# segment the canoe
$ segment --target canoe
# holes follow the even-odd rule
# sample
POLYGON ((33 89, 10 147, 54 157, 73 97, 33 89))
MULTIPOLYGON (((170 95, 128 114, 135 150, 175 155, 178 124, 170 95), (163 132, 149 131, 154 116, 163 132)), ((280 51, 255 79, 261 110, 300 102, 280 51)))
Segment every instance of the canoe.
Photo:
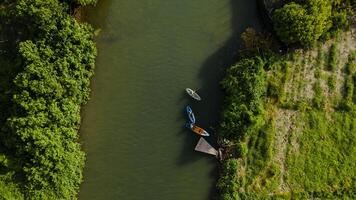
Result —
POLYGON ((201 99, 201 97, 193 90, 189 88, 186 88, 186 92, 193 98, 196 100, 200 101, 201 99))
POLYGON ((209 136, 209 133, 202 128, 197 126, 194 124, 191 123, 187 125, 192 131, 201 136, 209 136))
POLYGON ((194 114, 190 106, 186 106, 186 110, 190 123, 191 123, 195 124, 195 120, 196 122, 194 114))

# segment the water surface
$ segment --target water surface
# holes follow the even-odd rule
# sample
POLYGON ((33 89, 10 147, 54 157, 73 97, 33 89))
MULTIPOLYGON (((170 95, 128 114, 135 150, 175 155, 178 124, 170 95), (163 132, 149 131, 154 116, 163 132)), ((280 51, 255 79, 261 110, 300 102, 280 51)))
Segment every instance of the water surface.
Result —
POLYGON ((193 151, 194 147, 199 138, 184 127, 186 120, 184 108, 187 104, 191 105, 197 119, 197 124, 207 129, 213 136, 207 139, 215 146, 214 137, 215 133, 213 128, 218 123, 219 109, 222 104, 222 94, 218 83, 222 76, 226 67, 232 63, 239 47, 238 36, 245 28, 256 25, 257 20, 255 2, 251 0, 119 0, 112 1, 99 0, 98 6, 90 9, 88 19, 96 28, 100 28, 101 32, 97 39, 98 52, 96 74, 92 81, 91 99, 82 112, 81 138, 87 157, 84 179, 79 196, 82 200, 98 199, 143 200, 206 200, 214 197, 218 163, 216 158, 193 151), (198 103, 191 100, 184 92, 185 87, 196 88, 204 100, 198 103))

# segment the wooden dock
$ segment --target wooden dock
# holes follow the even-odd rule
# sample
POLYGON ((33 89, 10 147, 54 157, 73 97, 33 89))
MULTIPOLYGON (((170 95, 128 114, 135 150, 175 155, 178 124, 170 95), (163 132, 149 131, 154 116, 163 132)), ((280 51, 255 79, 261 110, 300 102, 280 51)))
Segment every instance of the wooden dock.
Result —
POLYGON ((219 156, 219 152, 214 148, 202 137, 201 137, 196 146, 195 149, 197 151, 205 153, 216 156, 217 157, 219 156))

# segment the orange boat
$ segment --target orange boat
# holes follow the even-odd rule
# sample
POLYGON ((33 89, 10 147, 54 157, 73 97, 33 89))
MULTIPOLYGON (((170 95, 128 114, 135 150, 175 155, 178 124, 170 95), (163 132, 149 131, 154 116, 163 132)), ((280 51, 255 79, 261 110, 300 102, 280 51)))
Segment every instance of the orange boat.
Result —
POLYGON ((199 135, 204 136, 209 136, 209 133, 202 128, 199 127, 194 124, 190 123, 188 127, 194 132, 199 135))

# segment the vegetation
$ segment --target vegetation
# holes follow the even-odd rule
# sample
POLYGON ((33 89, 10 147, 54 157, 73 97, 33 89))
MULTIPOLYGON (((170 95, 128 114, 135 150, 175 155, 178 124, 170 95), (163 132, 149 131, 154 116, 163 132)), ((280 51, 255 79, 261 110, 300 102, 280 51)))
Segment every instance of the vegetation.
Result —
POLYGON ((217 184, 217 186, 220 190, 221 194, 221 199, 227 200, 231 200, 238 199, 239 196, 237 192, 241 183, 238 182, 237 171, 242 163, 239 160, 231 158, 232 159, 227 159, 223 164, 222 169, 224 170, 220 173, 222 174, 217 184))
POLYGON ((334 71, 335 71, 338 63, 337 64, 338 60, 338 50, 336 45, 334 44, 333 44, 330 49, 329 60, 329 70, 334 71))
POLYGON ((287 4, 281 8, 276 10, 273 16, 274 25, 277 33, 281 40, 288 44, 292 43, 299 43, 303 45, 309 45, 316 41, 324 32, 330 28, 331 23, 330 19, 331 15, 331 6, 328 1, 320 0, 315 0, 307 2, 309 4, 303 5, 293 2, 287 4))
POLYGON ((221 84, 226 94, 224 107, 219 132, 219 137, 225 152, 217 186, 220 192, 220 199, 226 200, 245 199, 356 199, 356 193, 356 118, 355 72, 356 54, 348 39, 349 34, 341 34, 341 39, 334 42, 318 44, 318 48, 306 51, 299 50, 283 55, 260 54, 244 54, 237 63, 227 70, 227 74, 221 84), (341 56, 341 51, 346 52, 348 56, 341 56))
POLYGON ((333 34, 345 29, 349 26, 349 22, 348 18, 351 14, 351 8, 353 3, 349 1, 329 0, 308 0, 306 1, 292 1, 285 4, 282 8, 276 9, 273 15, 273 21, 275 30, 280 39, 287 44, 300 44, 304 46, 309 46, 314 44, 318 39, 322 37, 326 38, 333 34))
POLYGON ((225 138, 234 139, 239 139, 243 137, 243 133, 249 132, 253 132, 264 124, 263 118, 262 116, 264 111, 262 97, 264 95, 266 88, 265 73, 263 69, 264 63, 262 59, 258 57, 248 59, 243 59, 228 70, 226 78, 223 80, 222 85, 228 95, 227 101, 229 102, 223 114, 223 122, 221 125, 221 132, 225 138))
POLYGON ((84 6, 86 5, 95 4, 97 0, 67 0, 68 3, 72 3, 77 4, 84 6))
POLYGON ((289 154, 286 163, 289 173, 287 177, 290 187, 295 189, 296 196, 302 198, 340 199, 354 199, 356 196, 355 172, 356 164, 356 154, 355 141, 356 126, 355 113, 349 112, 338 111, 328 114, 322 111, 313 109, 301 115, 301 120, 307 122, 304 128, 303 133, 299 138, 300 149, 298 154, 289 154))
POLYGON ((92 28, 86 24, 80 24, 70 16, 70 2, 85 5, 95 2, 93 0, 75 1, 41 0, 19 0, 15 1, 6 1, 0 5, 0 37, 2 41, 0 55, 1 70, 0 93, 0 107, 2 111, 0 119, 0 199, 75 199, 79 185, 82 180, 82 171, 85 157, 77 142, 80 119, 80 108, 88 99, 90 78, 93 74, 96 49, 93 40, 92 28))

